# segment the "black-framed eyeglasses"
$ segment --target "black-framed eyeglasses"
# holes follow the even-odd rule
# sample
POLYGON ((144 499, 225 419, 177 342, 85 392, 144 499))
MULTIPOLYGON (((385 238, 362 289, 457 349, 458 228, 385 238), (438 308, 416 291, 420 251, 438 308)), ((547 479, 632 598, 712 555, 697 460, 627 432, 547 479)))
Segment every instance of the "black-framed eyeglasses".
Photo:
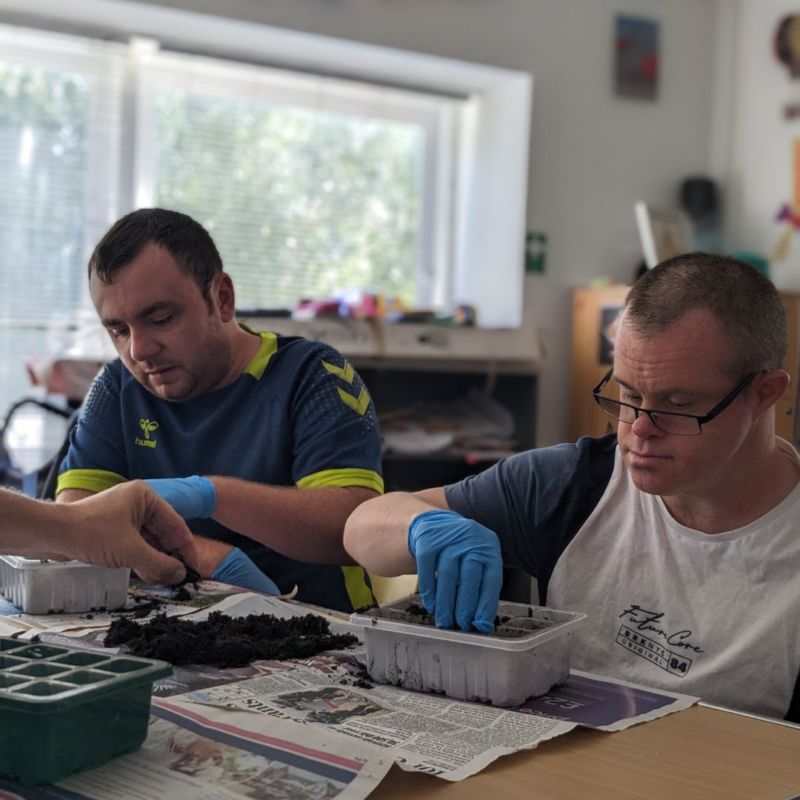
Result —
POLYGON ((682 435, 699 435, 702 431, 702 426, 717 417, 740 395, 763 370, 753 372, 744 377, 741 382, 706 414, 700 416, 681 413, 650 410, 604 396, 601 393, 614 374, 611 368, 592 391, 594 399, 598 405, 608 416, 627 424, 632 424, 642 413, 646 414, 655 426, 665 432, 682 435))

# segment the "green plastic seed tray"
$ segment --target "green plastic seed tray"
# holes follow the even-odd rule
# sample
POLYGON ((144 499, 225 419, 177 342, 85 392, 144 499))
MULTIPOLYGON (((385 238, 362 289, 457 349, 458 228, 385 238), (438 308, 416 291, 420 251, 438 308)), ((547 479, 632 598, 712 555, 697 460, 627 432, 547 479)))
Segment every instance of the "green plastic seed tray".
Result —
POLYGON ((0 774, 26 784, 53 783, 77 771, 99 766, 113 757, 138 749, 146 737, 153 681, 171 674, 172 668, 165 662, 0 637, 0 774))

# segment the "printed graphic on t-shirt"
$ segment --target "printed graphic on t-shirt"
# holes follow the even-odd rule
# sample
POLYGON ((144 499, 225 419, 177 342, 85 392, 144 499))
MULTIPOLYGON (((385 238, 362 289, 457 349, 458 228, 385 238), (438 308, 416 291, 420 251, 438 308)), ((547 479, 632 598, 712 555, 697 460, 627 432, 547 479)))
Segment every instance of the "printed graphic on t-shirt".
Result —
POLYGON ((687 629, 670 632, 663 627, 664 613, 643 608, 636 604, 631 604, 618 615, 623 621, 616 635, 616 643, 633 653, 649 661, 665 671, 680 677, 685 677, 689 672, 693 663, 693 659, 690 654, 702 653, 703 649, 692 642, 692 631, 687 629))
POLYGON ((138 421, 139 428, 142 432, 142 436, 136 436, 134 440, 136 445, 143 447, 155 448, 157 445, 157 441, 153 434, 159 429, 159 424, 154 420, 143 418, 138 421))
POLYGON ((346 389, 337 386, 337 392, 343 403, 351 408, 362 417, 364 415, 369 406, 370 400, 369 394, 364 386, 361 386, 358 394, 354 394, 356 388, 354 384, 356 376, 355 372, 351 364, 345 360, 342 367, 333 364, 322 360, 322 365, 326 371, 334 375, 346 384, 350 388, 346 389))

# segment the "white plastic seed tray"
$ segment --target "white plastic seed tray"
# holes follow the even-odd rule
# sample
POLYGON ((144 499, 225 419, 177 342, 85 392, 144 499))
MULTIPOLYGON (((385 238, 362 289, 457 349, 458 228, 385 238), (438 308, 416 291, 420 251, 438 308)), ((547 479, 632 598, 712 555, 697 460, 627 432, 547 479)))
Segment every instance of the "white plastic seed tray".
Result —
POLYGON ((93 610, 107 610, 122 607, 126 601, 130 570, 126 568, 114 568, 89 565, 76 561, 62 562, 31 559, 14 556, 0 556, 0 593, 25 613, 33 614, 62 613, 81 613, 93 610))
POLYGON ((553 686, 565 680, 569 673, 573 631, 587 619, 585 614, 517 603, 500 602, 495 632, 490 634, 436 628, 432 625, 409 622, 409 609, 417 615, 421 607, 419 596, 401 599, 350 617, 351 623, 363 626, 369 675, 377 682, 399 685, 411 690, 439 692, 457 699, 487 701, 496 706, 518 706, 528 698, 544 694, 553 686))

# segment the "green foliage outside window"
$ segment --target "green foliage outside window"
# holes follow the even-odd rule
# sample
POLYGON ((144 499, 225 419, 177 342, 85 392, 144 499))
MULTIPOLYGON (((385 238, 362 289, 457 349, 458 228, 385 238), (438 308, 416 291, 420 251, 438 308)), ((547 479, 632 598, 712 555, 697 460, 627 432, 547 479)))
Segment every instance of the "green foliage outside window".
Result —
POLYGON ((124 197, 116 209, 117 177, 129 167, 137 137, 149 143, 153 160, 138 167, 154 174, 141 174, 153 188, 152 204, 189 212, 209 229, 235 282, 239 308, 293 308, 302 297, 326 298, 336 290, 357 287, 416 304, 418 276, 428 265, 421 263, 425 134, 421 125, 364 116, 172 89, 155 92, 153 112, 140 118, 153 121, 153 130, 134 129, 120 155, 125 164, 98 162, 98 140, 106 153, 114 153, 120 123, 107 103, 98 117, 97 100, 104 92, 88 72, 0 60, 0 343, 0 411, 31 390, 23 362, 27 357, 60 351, 67 342, 63 329, 76 326, 78 312, 86 313, 86 256, 109 219, 127 210, 124 197))
POLYGON ((0 318, 41 322, 54 312, 67 314, 77 306, 83 269, 81 265, 84 225, 88 136, 86 129, 88 98, 84 79, 77 75, 0 63, 0 173, 3 177, 0 206, 0 318))
POLYGON ((293 307, 301 296, 326 297, 339 288, 354 287, 376 289, 414 304, 420 230, 422 132, 418 126, 288 107, 278 107, 171 91, 157 94, 156 181, 157 204, 182 210, 200 220, 212 233, 236 285, 239 304, 254 307, 293 307))

